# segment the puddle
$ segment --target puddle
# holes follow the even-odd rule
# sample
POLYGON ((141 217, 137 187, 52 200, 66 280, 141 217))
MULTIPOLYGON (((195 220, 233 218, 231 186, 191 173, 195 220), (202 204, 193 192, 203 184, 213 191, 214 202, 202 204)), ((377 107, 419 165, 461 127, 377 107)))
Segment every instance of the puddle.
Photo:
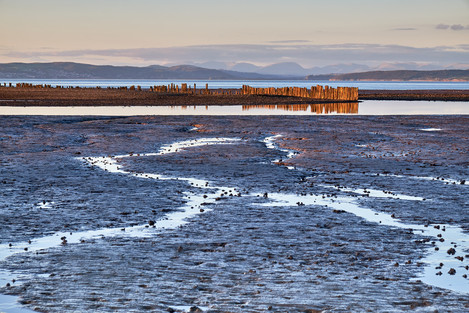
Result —
MULTIPOLYGON (((277 139, 282 137, 282 135, 278 134, 277 135, 266 137, 263 141, 268 149, 272 149, 280 151, 286 153, 286 160, 290 159, 294 157, 299 154, 299 152, 288 149, 280 148, 275 142, 277 139)), ((272 163, 278 163, 284 161, 286 161, 282 159, 276 159, 272 161, 270 162, 272 163)), ((292 166, 285 166, 289 169, 294 169, 294 167, 292 166)))
POLYGON ((0 312, 5 313, 30 313, 37 312, 21 307, 19 307, 17 301, 17 297, 13 296, 1 295, 0 293, 0 312))
POLYGON ((391 191, 386 191, 371 189, 355 189, 342 187, 328 186, 323 185, 322 187, 330 188, 334 188, 334 189, 346 192, 353 193, 368 197, 379 198, 389 198, 401 200, 420 201, 424 201, 425 199, 421 197, 417 197, 399 194, 394 193, 391 191))
POLYGON ((442 129, 438 128, 426 128, 422 129, 418 129, 422 131, 433 132, 438 131, 442 131, 442 129))

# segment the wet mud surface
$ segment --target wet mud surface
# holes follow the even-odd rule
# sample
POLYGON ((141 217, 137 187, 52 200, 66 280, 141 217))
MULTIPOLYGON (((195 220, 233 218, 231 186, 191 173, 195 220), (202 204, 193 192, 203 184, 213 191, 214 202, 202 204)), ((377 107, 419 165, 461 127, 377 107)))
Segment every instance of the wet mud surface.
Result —
POLYGON ((440 101, 469 101, 469 90, 359 90, 359 100, 396 100, 417 101, 421 100, 440 101))
POLYGON ((469 158, 469 118, 464 116, 348 117, 319 116, 309 117, 266 116, 262 117, 5 117, 0 117, 0 281, 0 294, 16 296, 19 307, 44 312, 398 312, 463 312, 469 310, 469 254, 467 238, 469 231, 469 158), (197 197, 201 199, 186 223, 176 227, 158 228, 153 224, 181 211, 197 197), (157 152, 178 142, 198 141, 212 137, 218 144, 188 146, 166 154, 157 152), (114 233, 87 237, 74 243, 71 234, 114 228, 114 233), (383 217, 383 223, 352 213, 355 207, 369 209, 383 217), (418 225, 438 232, 421 233, 404 226, 389 226, 383 216, 406 225, 418 225), (429 257, 438 247, 446 257, 440 264, 430 264, 429 257), (459 279, 459 287, 442 288, 437 281, 459 279), (35 241, 51 235, 49 247, 34 249, 35 241), (209 183, 202 187, 185 180, 161 178, 193 178, 209 183), (452 227, 462 230, 461 238, 451 238, 448 233, 452 227), (113 161, 118 164, 120 173, 99 164, 113 161), (165 175, 157 179, 145 177, 152 174, 165 175), (129 233, 140 226, 143 233, 129 233), (220 138, 237 139, 225 144, 220 138))

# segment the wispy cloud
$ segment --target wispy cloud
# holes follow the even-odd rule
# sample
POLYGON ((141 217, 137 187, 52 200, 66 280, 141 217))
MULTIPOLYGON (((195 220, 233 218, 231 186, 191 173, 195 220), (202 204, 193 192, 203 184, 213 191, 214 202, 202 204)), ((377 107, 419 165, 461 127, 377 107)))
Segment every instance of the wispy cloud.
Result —
POLYGON ((207 62, 247 62, 260 65, 264 65, 282 62, 286 60, 298 63, 305 67, 322 66, 340 63, 352 63, 372 65, 380 64, 384 62, 423 62, 441 65, 456 63, 469 63, 469 45, 461 45, 448 47, 444 46, 428 48, 417 48, 408 46, 392 45, 364 44, 319 45, 305 44, 276 44, 254 45, 240 44, 238 45, 203 45, 161 48, 123 49, 89 50, 51 51, 26 52, 12 51, 2 55, 20 60, 46 60, 53 61, 62 60, 81 62, 85 60, 96 59, 98 63, 116 64, 112 61, 125 59, 128 64, 193 64, 207 62))
POLYGON ((451 29, 454 30, 458 31, 460 30, 464 30, 465 28, 463 25, 459 24, 455 24, 451 26, 451 29))
POLYGON ((298 44, 309 43, 312 41, 308 40, 279 40, 275 41, 269 41, 266 43, 279 44, 298 44))
POLYGON ((435 28, 439 30, 449 30, 458 31, 465 30, 469 30, 469 25, 465 26, 461 24, 451 24, 453 25, 445 24, 437 24, 435 28))
POLYGON ((437 29, 444 30, 451 28, 450 27, 450 25, 444 24, 439 24, 438 25, 437 24, 435 28, 437 29))
POLYGON ((417 28, 409 27, 404 27, 400 28, 395 28, 391 30, 398 31, 413 31, 417 30, 417 28))

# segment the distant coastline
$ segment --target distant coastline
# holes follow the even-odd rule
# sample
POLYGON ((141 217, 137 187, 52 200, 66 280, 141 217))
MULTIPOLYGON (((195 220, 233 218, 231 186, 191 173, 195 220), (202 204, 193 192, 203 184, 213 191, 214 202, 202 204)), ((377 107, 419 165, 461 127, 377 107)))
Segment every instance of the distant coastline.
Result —
POLYGON ((0 64, 0 78, 5 79, 180 79, 227 80, 292 80, 339 81, 380 81, 439 82, 469 82, 469 70, 454 69, 448 70, 434 70, 430 71, 410 70, 374 71, 340 74, 327 74, 303 76, 299 75, 266 74, 216 69, 203 68, 190 65, 167 66, 154 65, 145 67, 123 66, 97 65, 67 62, 55 62, 51 63, 6 63, 0 64))

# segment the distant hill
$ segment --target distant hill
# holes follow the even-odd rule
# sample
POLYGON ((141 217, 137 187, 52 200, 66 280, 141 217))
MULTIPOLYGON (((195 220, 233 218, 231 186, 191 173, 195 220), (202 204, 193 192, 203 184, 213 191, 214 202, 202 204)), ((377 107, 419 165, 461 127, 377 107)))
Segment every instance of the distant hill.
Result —
POLYGON ((183 65, 167 67, 156 65, 145 67, 94 65, 68 62, 56 62, 52 63, 12 63, 0 64, 0 78, 5 79, 11 78, 12 79, 208 79, 217 79, 221 80, 238 79, 278 79, 283 77, 273 75, 266 75, 254 73, 246 73, 233 71, 208 69, 189 65, 183 65))
POLYGON ((313 75, 307 76, 307 80, 347 80, 358 81, 362 80, 379 81, 469 81, 469 70, 438 70, 428 71, 406 70, 398 70, 394 71, 374 71, 355 73, 343 74, 313 75))
MULTIPOLYGON (((216 69, 211 69, 190 65, 165 66, 155 65, 144 67, 96 65, 68 62, 54 62, 52 63, 10 63, 0 64, 0 79, 181 79, 222 80, 319 80, 327 81, 333 80, 353 80, 358 81, 363 80, 386 81, 469 81, 469 70, 403 70, 381 71, 371 71, 342 74, 301 75, 293 76, 294 72, 309 71, 294 63, 280 63, 264 67, 257 67, 248 63, 240 63, 232 68, 238 70, 216 69), (252 72, 255 68, 259 72, 252 72)), ((350 65, 349 70, 358 69, 357 65, 350 65)), ((335 70, 335 67, 325 67, 321 69, 335 70)))

